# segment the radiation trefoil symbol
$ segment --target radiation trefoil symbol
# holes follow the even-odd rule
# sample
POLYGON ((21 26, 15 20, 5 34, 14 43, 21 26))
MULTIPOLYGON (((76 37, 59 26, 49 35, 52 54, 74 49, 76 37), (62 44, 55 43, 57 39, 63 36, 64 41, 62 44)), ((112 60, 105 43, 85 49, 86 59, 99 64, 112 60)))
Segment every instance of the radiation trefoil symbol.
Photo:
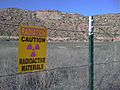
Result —
POLYGON ((35 49, 36 50, 40 50, 40 48, 39 44, 36 44, 34 48, 32 45, 33 44, 29 44, 27 47, 27 50, 32 50, 32 52, 30 56, 33 57, 37 56, 36 55, 35 49))

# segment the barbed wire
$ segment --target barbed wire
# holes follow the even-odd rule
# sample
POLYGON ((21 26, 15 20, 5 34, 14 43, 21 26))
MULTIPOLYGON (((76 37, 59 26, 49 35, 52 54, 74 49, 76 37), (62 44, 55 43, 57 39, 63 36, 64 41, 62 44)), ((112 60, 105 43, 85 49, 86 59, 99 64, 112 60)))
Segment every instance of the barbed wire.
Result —
MULTIPOLYGON (((88 32, 88 30, 74 30, 70 29, 72 30, 68 29, 62 29, 56 28, 58 29, 52 28, 46 28, 49 30, 56 30, 69 32, 88 32)), ((0 23, 2 25, 8 25, 15 26, 19 26, 23 24, 6 24, 0 23)))
MULTIPOLYGON (((53 71, 61 69, 67 69, 74 68, 78 68, 89 67, 91 65, 82 65, 80 66, 73 66, 65 67, 61 67, 50 69, 44 70, 41 72, 46 72, 53 71)), ((0 78, 5 77, 13 76, 26 74, 33 73, 37 73, 41 71, 34 71, 36 72, 32 72, 22 73, 18 73, 5 75, 0 75, 0 78)), ((98 65, 102 65, 111 64, 120 63, 120 61, 110 61, 112 62, 99 63, 95 63, 94 66, 98 65)))
MULTIPOLYGON (((68 31, 68 29, 64 30, 66 29, 62 29, 56 28, 58 29, 54 28, 46 28, 50 30, 55 30, 68 32, 84 32, 85 34, 85 31, 88 35, 88 30, 73 30, 69 29, 68 31)), ((102 34, 106 34, 110 36, 108 37, 114 37, 116 35, 120 35, 120 34, 111 34, 105 31, 105 30, 101 30, 106 32, 103 33, 99 32, 94 32, 94 34, 98 34, 96 33, 102 34)), ((8 23, 10 24, 2 23, 0 22, 1 25, 7 25, 18 26, 26 24, 26 23, 13 24, 8 23)), ((34 23, 34 24, 36 23, 32 22, 30 23, 34 23)))
MULTIPOLYGON (((78 30, 66 29, 53 28, 46 28, 49 30, 55 30, 69 32, 81 32, 86 33, 84 32, 88 33, 90 31, 86 30, 78 30)), ((115 34, 113 34, 109 33, 104 30, 101 30, 105 32, 101 33, 103 32, 95 32, 94 30, 94 34, 99 34, 108 35, 110 37, 120 36, 120 34, 119 33, 115 34)), ((0 22, 1 25, 5 25, 6 27, 6 25, 17 26, 24 25, 26 23, 20 24, 22 23, 18 24, 7 24, 3 23, 5 24, 1 23, 0 22)))
POLYGON ((16 26, 20 26, 17 24, 8 24, 4 23, 4 24, 0 22, 1 25, 9 25, 16 26))

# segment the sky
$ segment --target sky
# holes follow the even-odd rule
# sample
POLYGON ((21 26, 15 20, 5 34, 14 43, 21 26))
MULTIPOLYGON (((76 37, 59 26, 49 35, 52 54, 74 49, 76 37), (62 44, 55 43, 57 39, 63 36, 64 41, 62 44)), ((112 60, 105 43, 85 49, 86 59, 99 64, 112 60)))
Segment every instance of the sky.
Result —
POLYGON ((120 0, 0 0, 0 8, 17 8, 27 10, 56 10, 67 13, 76 13, 81 14, 87 16, 94 15, 98 15, 112 13, 120 13, 120 0))

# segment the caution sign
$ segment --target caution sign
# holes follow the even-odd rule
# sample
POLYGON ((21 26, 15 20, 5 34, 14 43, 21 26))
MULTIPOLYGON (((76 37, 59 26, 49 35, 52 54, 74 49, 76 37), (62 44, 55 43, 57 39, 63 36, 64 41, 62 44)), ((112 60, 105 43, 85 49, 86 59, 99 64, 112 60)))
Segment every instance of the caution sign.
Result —
POLYGON ((46 61, 47 45, 47 29, 33 26, 21 26, 19 32, 19 43, 18 58, 18 72, 21 73, 28 72, 41 71, 46 69, 46 61))

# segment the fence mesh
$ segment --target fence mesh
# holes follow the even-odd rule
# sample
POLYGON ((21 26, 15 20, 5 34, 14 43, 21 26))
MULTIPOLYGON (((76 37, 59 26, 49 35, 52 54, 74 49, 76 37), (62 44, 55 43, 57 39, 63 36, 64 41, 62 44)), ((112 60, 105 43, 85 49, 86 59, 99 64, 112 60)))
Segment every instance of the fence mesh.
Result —
MULTIPOLYGON (((7 29, 9 27, 9 31, 13 27, 14 27, 18 30, 18 25, 12 25, 10 29, 9 25, 10 26, 12 24, 2 24, 1 22, 1 27, 4 25, 8 26, 4 30, 1 30, 1 36, 3 35, 8 36, 7 40, 4 40, 4 39, 0 41, 0 89, 3 90, 88 90, 89 88, 89 52, 88 31, 86 30, 70 30, 56 29, 48 28, 49 34, 48 42, 49 40, 48 46, 47 65, 48 69, 42 72, 38 72, 19 74, 18 71, 18 41, 16 40, 8 40, 12 34, 17 36, 17 32, 15 34, 13 29, 13 33, 9 32, 6 35, 7 29), (5 33, 2 31, 6 30, 6 32, 5 33)), ((98 32, 95 28, 94 35, 94 41, 95 39, 94 46, 94 89, 97 90, 120 90, 120 56, 120 49, 119 34, 118 32, 112 33, 114 34, 109 33, 104 29, 98 29, 102 31, 103 32, 98 32)))

